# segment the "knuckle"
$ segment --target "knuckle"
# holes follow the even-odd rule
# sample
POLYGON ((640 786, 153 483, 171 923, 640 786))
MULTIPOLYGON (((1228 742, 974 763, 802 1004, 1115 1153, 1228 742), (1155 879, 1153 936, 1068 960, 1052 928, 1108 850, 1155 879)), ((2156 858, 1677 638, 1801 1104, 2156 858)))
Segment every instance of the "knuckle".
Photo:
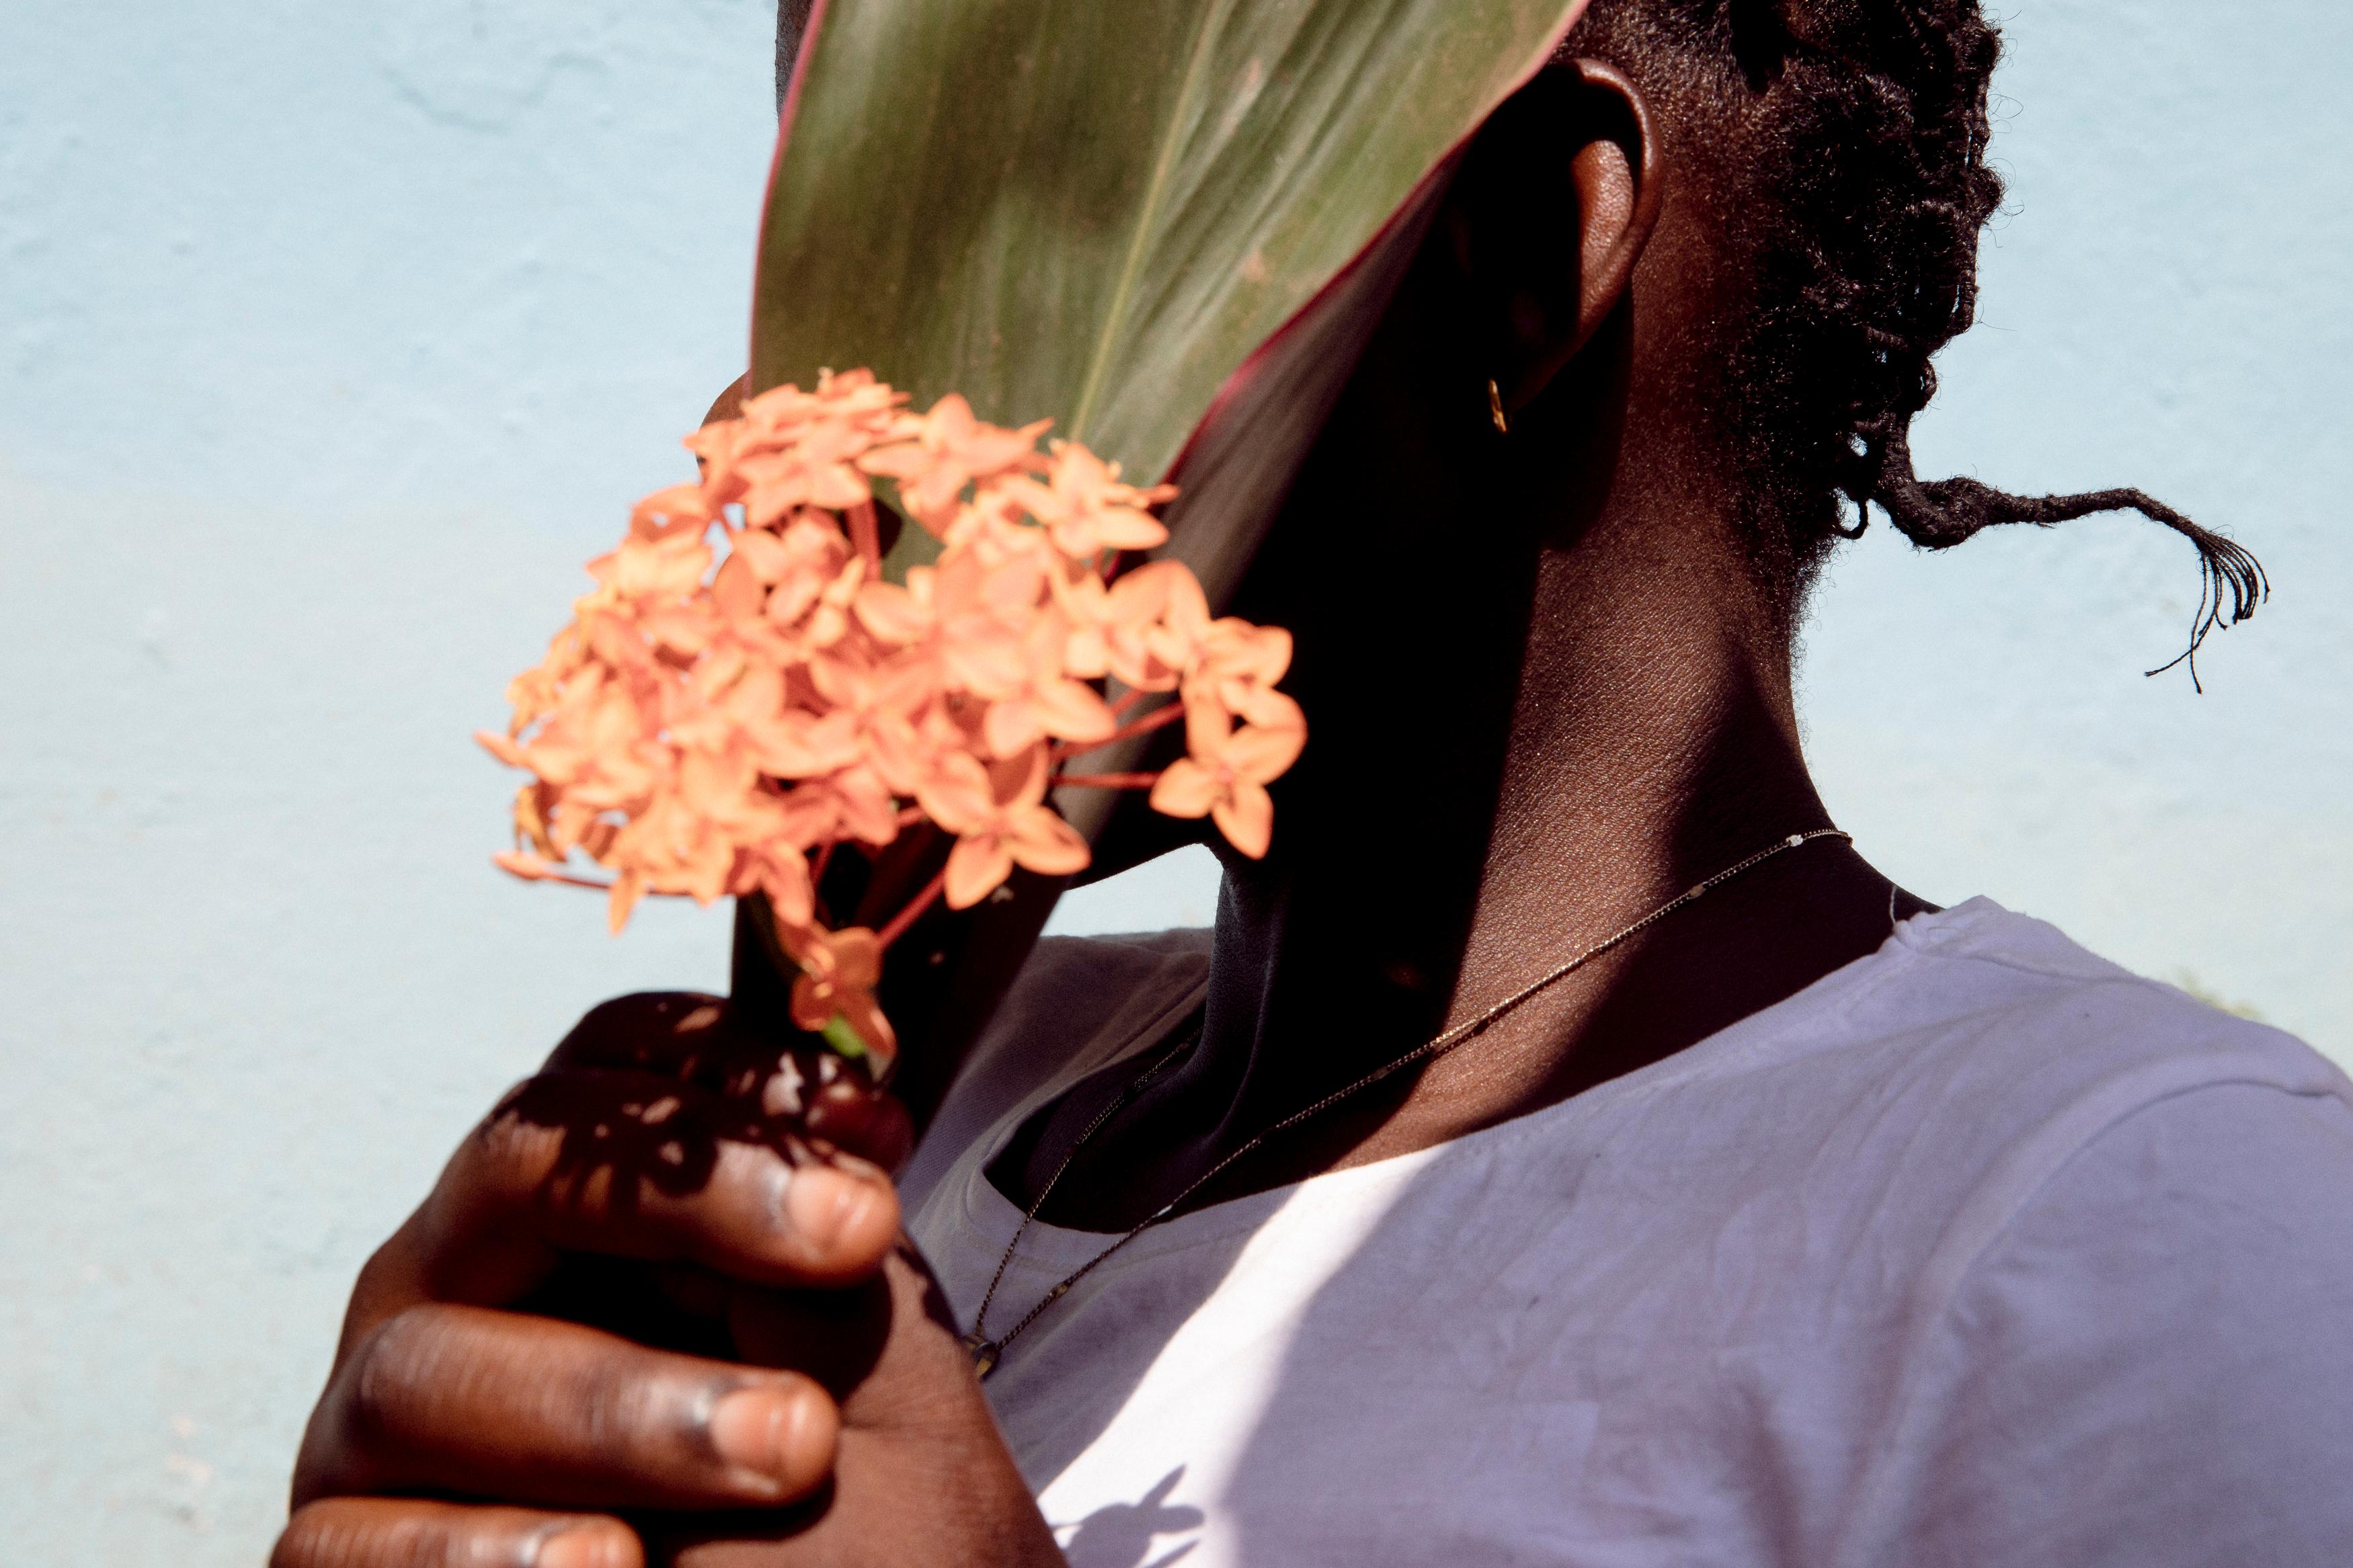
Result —
POLYGON ((432 1384, 449 1352, 449 1334, 444 1313, 432 1306, 415 1306, 396 1313, 369 1331, 352 1358, 344 1405, 344 1424, 352 1437, 364 1448, 397 1444, 416 1425, 421 1391, 432 1384))
POLYGON ((677 1038, 704 1031, 726 1017, 724 999, 701 994, 681 992, 650 992, 628 994, 600 1003, 581 1017, 550 1058, 552 1065, 585 1061, 659 1068, 673 1054, 677 1038))
POLYGON ((533 1112, 549 1089, 545 1073, 517 1080, 498 1100, 491 1112, 472 1129, 462 1150, 478 1157, 495 1156, 512 1146, 519 1131, 530 1127, 533 1112))
POLYGON ((406 1253, 403 1248, 403 1237, 396 1233, 375 1249, 362 1266, 355 1277, 352 1298, 354 1302, 367 1301, 380 1295, 395 1282, 403 1279, 407 1272, 406 1253))
POLYGON ((407 1568, 417 1561, 414 1550, 394 1557, 380 1550, 382 1531, 371 1528, 349 1506, 332 1501, 310 1504, 296 1513, 280 1537, 269 1559, 269 1568, 407 1568))
POLYGON ((269 1568, 480 1568, 497 1561, 523 1562, 528 1555, 501 1552, 505 1532, 470 1530, 440 1509, 337 1500, 310 1504, 294 1515, 272 1551, 269 1568))
POLYGON ((480 1127, 489 1127, 512 1117, 525 1101, 530 1094, 535 1079, 533 1076, 516 1079, 501 1096, 480 1127))
POLYGON ((602 1036, 643 1026, 648 1021, 659 1016, 664 1000, 670 994, 658 993, 632 993, 601 1001, 585 1013, 574 1026, 573 1035, 602 1036))
POLYGON ((297 1510, 277 1540, 269 1561, 269 1568, 327 1568, 337 1560, 332 1552, 332 1526, 322 1506, 314 1504, 297 1510))
POLYGON ((547 1079, 527 1079, 507 1096, 495 1112, 474 1128, 459 1150, 449 1174, 470 1197, 514 1194, 533 1188, 544 1173, 554 1133, 542 1123, 543 1109, 534 1103, 547 1096, 547 1079))
POLYGON ((581 1363, 569 1380, 565 1400, 572 1434, 583 1458, 595 1467, 616 1474, 636 1470, 653 1455, 676 1453, 687 1439, 686 1424, 694 1402, 671 1375, 613 1357, 593 1357, 581 1363))

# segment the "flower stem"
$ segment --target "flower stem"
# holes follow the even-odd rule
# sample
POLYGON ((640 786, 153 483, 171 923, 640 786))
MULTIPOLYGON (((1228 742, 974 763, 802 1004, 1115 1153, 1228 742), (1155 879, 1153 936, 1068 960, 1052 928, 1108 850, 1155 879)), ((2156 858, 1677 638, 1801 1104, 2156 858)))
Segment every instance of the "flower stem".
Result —
POLYGON ((848 512, 849 531, 852 545, 866 561, 869 580, 880 580, 882 558, 880 546, 879 527, 875 507, 871 500, 857 504, 848 512))
POLYGON ((928 909, 938 898, 944 889, 946 878, 946 870, 944 866, 927 886, 879 932, 877 938, 878 945, 886 952, 928 909))
POLYGON ((1098 744, 1095 749, 1154 731, 1182 718, 1186 712, 1182 701, 1173 701, 1149 714, 1126 725, 1098 744))
POLYGON ((858 1059, 868 1056, 870 1047, 865 1040, 842 1015, 837 1013, 818 1033, 837 1053, 848 1058, 858 1059))
POLYGON ((1052 782, 1058 785, 1086 788, 1130 789, 1148 789, 1157 783, 1161 774, 1150 773, 1130 773, 1102 774, 1066 774, 1057 776, 1052 782))
MULTIPOLYGON (((1182 701, 1172 702, 1140 720, 1134 721, 1098 742, 1081 743, 1065 742, 1057 743, 1049 754, 1053 762, 1060 763, 1072 757, 1092 753, 1124 741, 1152 732, 1181 718, 1185 710, 1182 701)), ((1113 706, 1115 718, 1128 700, 1124 698, 1122 704, 1113 706)))

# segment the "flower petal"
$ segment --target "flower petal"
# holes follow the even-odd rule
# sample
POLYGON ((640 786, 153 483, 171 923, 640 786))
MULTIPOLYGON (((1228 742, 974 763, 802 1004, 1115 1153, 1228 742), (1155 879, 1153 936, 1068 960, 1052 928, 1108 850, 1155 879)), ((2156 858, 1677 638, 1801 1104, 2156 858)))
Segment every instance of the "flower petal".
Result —
POLYGON ((934 772, 919 784, 916 794, 920 808, 938 825, 958 834, 974 834, 996 816, 996 803, 986 769, 967 752, 954 750, 941 755, 934 772))
POLYGON ((1270 846, 1273 822, 1273 805, 1264 787, 1247 779, 1236 780, 1227 798, 1212 808, 1213 821, 1235 849, 1251 859, 1262 858, 1270 846))
POLYGON ((645 879, 641 873, 630 869, 620 874, 611 887, 608 903, 608 923, 610 931, 617 935, 626 927, 632 910, 645 890, 645 879))
POLYGON ((1236 775, 1261 785, 1282 775, 1298 758, 1306 741, 1303 728, 1271 728, 1250 724, 1234 732, 1225 745, 1224 761, 1236 775))
POLYGON ((952 909, 967 909, 980 902, 1001 886, 1013 869, 1013 857, 1000 836, 993 831, 960 838, 947 861, 944 889, 945 900, 952 909))
POLYGON ((853 600, 854 611, 860 624, 878 640, 894 647, 915 641, 929 630, 932 618, 928 610, 904 588, 886 582, 863 583, 853 600))
POLYGON ((519 850, 506 850, 494 855, 493 861, 501 869, 525 881, 538 881, 555 874, 555 868, 538 856, 519 850))
POLYGON ((498 760, 508 766, 521 768, 530 766, 519 746, 508 736, 486 730, 478 730, 473 736, 480 744, 498 760))
POLYGON ((1152 788, 1148 802, 1159 813, 1179 818, 1198 818, 1208 814, 1225 794, 1224 785, 1215 773, 1188 758, 1181 758, 1171 763, 1152 788))
POLYGON ((888 1077, 898 1054, 898 1039, 888 1019, 870 994, 854 990, 839 997, 842 1016, 864 1040, 873 1073, 878 1079, 888 1077))
POLYGON ((1039 704, 1023 697, 991 703, 984 721, 984 737, 992 754, 1001 758, 1016 756, 1037 742, 1045 731, 1039 704))
POLYGON ((791 991, 790 1006, 795 1024, 800 1028, 812 1032, 820 1031, 837 1012, 832 985, 819 982, 817 977, 804 973, 795 979, 791 991))
POLYGON ((764 847, 761 884, 779 925, 787 930, 806 925, 813 918, 814 896, 806 859, 798 850, 788 844, 771 844, 764 847))
POLYGON ((1085 839, 1069 824, 1047 807, 1039 805, 1014 815, 1006 834, 1014 860, 1029 869, 1045 875, 1060 876, 1073 874, 1089 865, 1092 856, 1085 839))
POLYGON ((1117 731, 1119 722, 1109 706, 1094 690, 1077 680, 1058 678, 1039 682, 1034 688, 1031 707, 1045 731, 1060 740, 1083 743, 1103 742, 1117 731))
POLYGON ((881 978, 882 951, 876 932, 866 927, 854 927, 831 933, 828 942, 836 959, 836 984, 851 989, 871 989, 881 978))
POLYGON ((1185 725, 1189 756, 1206 764, 1214 764, 1222 759, 1232 730, 1232 720, 1209 689, 1199 685, 1188 685, 1183 695, 1186 710, 1185 725))

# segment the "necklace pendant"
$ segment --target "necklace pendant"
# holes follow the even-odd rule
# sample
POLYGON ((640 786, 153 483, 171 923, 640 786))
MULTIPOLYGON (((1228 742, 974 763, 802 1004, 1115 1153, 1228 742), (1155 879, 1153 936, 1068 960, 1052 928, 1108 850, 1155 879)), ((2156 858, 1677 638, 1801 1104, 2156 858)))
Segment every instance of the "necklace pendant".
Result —
POLYGON ((996 1367, 1001 1350, 998 1344, 976 1332, 963 1336, 959 1342, 971 1359, 976 1376, 985 1381, 996 1367))

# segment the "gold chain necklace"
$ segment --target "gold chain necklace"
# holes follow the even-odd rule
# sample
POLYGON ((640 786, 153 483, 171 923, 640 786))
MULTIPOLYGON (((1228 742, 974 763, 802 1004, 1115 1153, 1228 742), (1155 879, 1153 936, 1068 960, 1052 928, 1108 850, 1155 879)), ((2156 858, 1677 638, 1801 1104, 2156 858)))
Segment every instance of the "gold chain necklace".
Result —
POLYGON ((975 1316, 973 1330, 961 1340, 980 1378, 987 1379, 997 1366, 1005 1350, 1069 1290, 1145 1230, 1169 1218, 1186 1200, 1270 1139, 1416 1062, 1434 1058, 1481 1034, 1505 1015, 1598 957, 1721 885, 1776 856, 1816 839, 1836 838, 1852 844, 1850 834, 1832 828, 1794 834, 1699 883, 1631 923, 1599 941, 1488 1009, 1268 1127, 1222 1159, 1177 1194, 1057 1284, 1013 1327, 993 1341, 984 1330, 989 1308, 1019 1245, 1064 1173, 1098 1130, 1135 1100, 1166 1066, 1197 1043, 1198 1031, 1157 1060, 1089 1123, 1037 1194, 999 1261, 975 1316))

